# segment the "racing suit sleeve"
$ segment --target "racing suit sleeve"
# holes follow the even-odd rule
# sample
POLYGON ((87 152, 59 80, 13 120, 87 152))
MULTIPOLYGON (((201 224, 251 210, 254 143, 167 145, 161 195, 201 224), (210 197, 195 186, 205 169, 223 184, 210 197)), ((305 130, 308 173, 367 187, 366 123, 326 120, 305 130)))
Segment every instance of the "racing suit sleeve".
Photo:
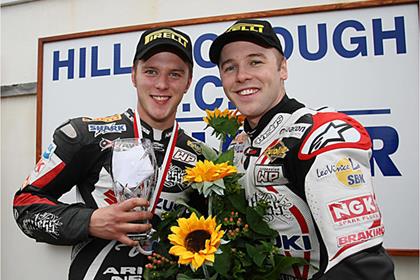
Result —
POLYGON ((325 274, 319 279, 338 279, 389 280, 394 279, 394 265, 382 246, 384 227, 381 214, 374 193, 370 171, 371 141, 367 132, 360 123, 341 113, 317 113, 313 118, 313 126, 301 145, 298 156, 301 166, 305 166, 304 187, 305 196, 320 235, 325 251, 326 258, 321 263, 320 270, 325 274), (313 162, 309 167, 306 162, 313 162))
POLYGON ((74 119, 64 124, 55 131, 53 141, 44 153, 32 172, 25 181, 22 187, 15 195, 13 203, 15 219, 18 225, 26 235, 39 241, 57 245, 73 245, 89 238, 88 229, 91 216, 95 208, 89 208, 83 203, 66 204, 57 200, 76 185, 80 184, 89 185, 95 182, 96 167, 91 164, 97 161, 98 156, 87 148, 87 136, 78 131, 77 124, 78 120, 74 119))

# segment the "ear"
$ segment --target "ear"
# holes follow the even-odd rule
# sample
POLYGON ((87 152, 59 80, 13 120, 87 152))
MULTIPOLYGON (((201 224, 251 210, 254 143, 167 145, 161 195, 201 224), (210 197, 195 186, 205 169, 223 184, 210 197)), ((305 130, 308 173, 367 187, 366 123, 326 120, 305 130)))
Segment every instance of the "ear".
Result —
POLYGON ((191 84, 192 80, 192 76, 190 74, 190 76, 187 83, 186 87, 184 91, 184 94, 186 94, 191 84))
POLYGON ((133 86, 136 87, 136 65, 133 65, 131 71, 131 78, 133 86))
POLYGON ((280 66, 280 78, 283 80, 287 80, 288 76, 287 61, 285 58, 283 58, 280 66))

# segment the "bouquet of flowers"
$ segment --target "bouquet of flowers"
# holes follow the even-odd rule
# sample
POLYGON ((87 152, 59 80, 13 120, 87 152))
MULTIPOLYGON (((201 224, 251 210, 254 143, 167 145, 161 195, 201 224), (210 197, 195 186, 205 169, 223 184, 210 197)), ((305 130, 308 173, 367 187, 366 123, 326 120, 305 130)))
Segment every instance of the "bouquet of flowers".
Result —
POLYGON ((294 265, 307 264, 303 259, 282 256, 275 245, 276 231, 272 230, 264 220, 264 214, 268 206, 267 202, 259 202, 256 207, 249 207, 244 192, 238 181, 241 177, 233 163, 234 150, 221 151, 227 137, 234 138, 242 124, 244 118, 235 112, 226 110, 222 111, 217 109, 213 111, 206 111, 207 116, 203 118, 209 128, 213 128, 213 132, 220 141, 220 151, 217 152, 205 145, 200 146, 206 160, 198 162, 194 168, 187 168, 184 180, 188 184, 207 200, 208 213, 201 213, 182 201, 178 201, 179 207, 175 210, 165 213, 162 217, 162 222, 158 227, 156 234, 160 241, 150 258, 144 275, 145 279, 215 279, 278 279, 280 273, 294 265))

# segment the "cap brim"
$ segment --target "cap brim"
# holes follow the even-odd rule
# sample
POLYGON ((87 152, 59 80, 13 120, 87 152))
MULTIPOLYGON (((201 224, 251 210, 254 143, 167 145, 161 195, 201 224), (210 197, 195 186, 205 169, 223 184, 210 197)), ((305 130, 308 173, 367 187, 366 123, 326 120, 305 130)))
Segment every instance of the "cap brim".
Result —
POLYGON ((239 41, 248 41, 264 47, 271 47, 271 45, 263 36, 256 32, 231 32, 229 33, 225 33, 216 38, 212 44, 209 51, 209 55, 210 61, 217 65, 219 64, 220 56, 222 50, 225 45, 232 42, 239 41))

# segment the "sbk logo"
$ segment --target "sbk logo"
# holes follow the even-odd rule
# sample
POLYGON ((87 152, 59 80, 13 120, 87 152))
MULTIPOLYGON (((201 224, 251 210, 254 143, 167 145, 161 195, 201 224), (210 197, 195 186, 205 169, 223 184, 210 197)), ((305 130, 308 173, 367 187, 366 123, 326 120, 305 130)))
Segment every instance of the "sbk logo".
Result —
POLYGON ((372 194, 356 197, 349 199, 331 203, 328 206, 333 219, 335 223, 341 223, 347 220, 351 220, 353 219, 358 220, 373 214, 378 214, 379 210, 374 198, 372 194))

